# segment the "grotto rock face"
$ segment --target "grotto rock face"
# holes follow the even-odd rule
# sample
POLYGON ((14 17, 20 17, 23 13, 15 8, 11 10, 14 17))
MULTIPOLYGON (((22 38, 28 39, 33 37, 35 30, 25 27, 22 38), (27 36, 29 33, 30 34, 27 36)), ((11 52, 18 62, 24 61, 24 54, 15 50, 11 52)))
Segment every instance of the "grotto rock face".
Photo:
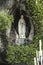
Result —
POLYGON ((11 8, 14 2, 13 1, 15 0, 0 0, 0 10, 11 8))
MULTIPOLYGON (((26 3, 25 0, 5 0, 5 1, 2 0, 0 1, 0 11, 1 9, 7 9, 7 10, 10 10, 8 11, 9 14, 13 14, 14 17, 14 22, 11 24, 9 25, 9 29, 7 30, 8 33, 5 34, 8 34, 8 36, 12 40, 10 42, 11 45, 13 43, 14 46, 16 44, 16 41, 15 40, 17 40, 17 38, 19 38, 19 33, 20 33, 20 31, 18 31, 18 24, 21 16, 22 14, 24 16, 24 20, 25 20, 25 26, 24 27, 26 27, 26 29, 25 28, 26 31, 24 35, 25 35, 25 39, 29 41, 30 40, 31 41, 33 39, 33 36, 34 36, 34 28, 31 19, 29 18, 29 13, 26 7, 26 3), (9 36, 9 34, 11 35, 9 36), (5 4, 5 3, 7 3, 5 4), (1 6, 3 6, 1 7, 1 6), (11 25, 12 25, 12 26, 11 25), (10 26, 11 26, 11 27, 10 26), (16 39, 15 38, 16 38, 16 39)), ((19 43, 17 43, 19 45, 19 43)))
POLYGON ((25 9, 25 5, 23 4, 25 4, 25 0, 3 0, 5 1, 1 0, 0 1, 0 9, 7 8, 11 8, 14 4, 14 6, 18 7, 21 6, 19 7, 25 9))

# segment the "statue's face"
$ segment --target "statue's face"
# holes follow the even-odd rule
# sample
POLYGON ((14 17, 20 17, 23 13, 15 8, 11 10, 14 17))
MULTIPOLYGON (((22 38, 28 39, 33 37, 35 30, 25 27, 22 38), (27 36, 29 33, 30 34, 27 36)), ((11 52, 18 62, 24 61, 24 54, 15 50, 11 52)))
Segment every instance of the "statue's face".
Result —
POLYGON ((22 14, 21 17, 22 20, 24 18, 22 14))

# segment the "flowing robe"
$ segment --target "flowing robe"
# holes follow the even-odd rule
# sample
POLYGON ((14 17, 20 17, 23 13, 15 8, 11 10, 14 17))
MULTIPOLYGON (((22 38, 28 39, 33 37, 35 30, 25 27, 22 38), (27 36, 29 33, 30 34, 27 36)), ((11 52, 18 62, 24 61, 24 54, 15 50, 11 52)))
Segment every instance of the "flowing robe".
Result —
POLYGON ((25 38, 26 27, 25 20, 24 19, 20 19, 18 23, 18 27, 19 37, 21 38, 25 38))

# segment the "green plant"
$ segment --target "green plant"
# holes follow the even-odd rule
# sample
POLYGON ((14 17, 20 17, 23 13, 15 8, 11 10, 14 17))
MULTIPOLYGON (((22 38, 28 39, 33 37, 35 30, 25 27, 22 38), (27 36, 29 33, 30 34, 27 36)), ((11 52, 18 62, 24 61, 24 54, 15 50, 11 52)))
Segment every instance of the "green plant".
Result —
POLYGON ((37 46, 35 48, 33 44, 29 45, 31 46, 23 46, 25 45, 21 46, 8 46, 6 50, 6 61, 8 61, 10 63, 18 63, 18 64, 22 62, 26 63, 30 65, 32 64, 33 65, 34 62, 33 59, 34 58, 37 46))
POLYGON ((34 65, 34 57, 36 57, 36 50, 39 50, 39 41, 41 38, 42 42, 42 50, 43 48, 43 35, 37 34, 32 41, 31 44, 24 46, 25 45, 19 46, 10 46, 8 45, 6 49, 6 59, 5 60, 10 63, 17 63, 18 64, 23 62, 29 65, 34 65))
POLYGON ((0 32, 1 34, 0 35, 2 43, 3 43, 3 46, 6 46, 8 43, 8 38, 6 34, 6 30, 9 28, 9 24, 10 26, 12 21, 13 23, 13 16, 8 14, 8 13, 4 11, 0 11, 0 32), (4 41, 2 41, 2 40, 3 40, 4 41))
POLYGON ((13 20, 13 16, 11 15, 7 15, 9 14, 3 11, 0 11, 0 31, 7 30, 8 29, 10 24, 13 20))
POLYGON ((27 6, 28 7, 28 10, 30 14, 30 16, 33 22, 34 28, 35 29, 35 35, 39 33, 42 33, 43 30, 42 29, 43 28, 42 26, 43 26, 42 24, 43 24, 42 20, 43 21, 43 5, 42 5, 43 4, 43 1, 42 0, 26 0, 27 6), (42 28, 41 27, 42 27, 42 28))

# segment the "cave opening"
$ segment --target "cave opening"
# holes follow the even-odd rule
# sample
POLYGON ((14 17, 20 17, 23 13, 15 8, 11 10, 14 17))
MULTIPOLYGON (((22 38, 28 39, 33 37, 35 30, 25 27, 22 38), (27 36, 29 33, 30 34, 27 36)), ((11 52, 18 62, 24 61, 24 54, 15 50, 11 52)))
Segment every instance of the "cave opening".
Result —
POLYGON ((14 15, 13 13, 14 17, 14 23, 13 21, 12 26, 16 31, 19 36, 18 29, 18 23, 21 16, 22 14, 24 17, 24 18, 26 25, 26 34, 25 32, 26 38, 29 37, 30 29, 31 31, 31 26, 29 16, 28 18, 26 12, 22 10, 20 11, 21 10, 17 8, 15 11, 14 15))

